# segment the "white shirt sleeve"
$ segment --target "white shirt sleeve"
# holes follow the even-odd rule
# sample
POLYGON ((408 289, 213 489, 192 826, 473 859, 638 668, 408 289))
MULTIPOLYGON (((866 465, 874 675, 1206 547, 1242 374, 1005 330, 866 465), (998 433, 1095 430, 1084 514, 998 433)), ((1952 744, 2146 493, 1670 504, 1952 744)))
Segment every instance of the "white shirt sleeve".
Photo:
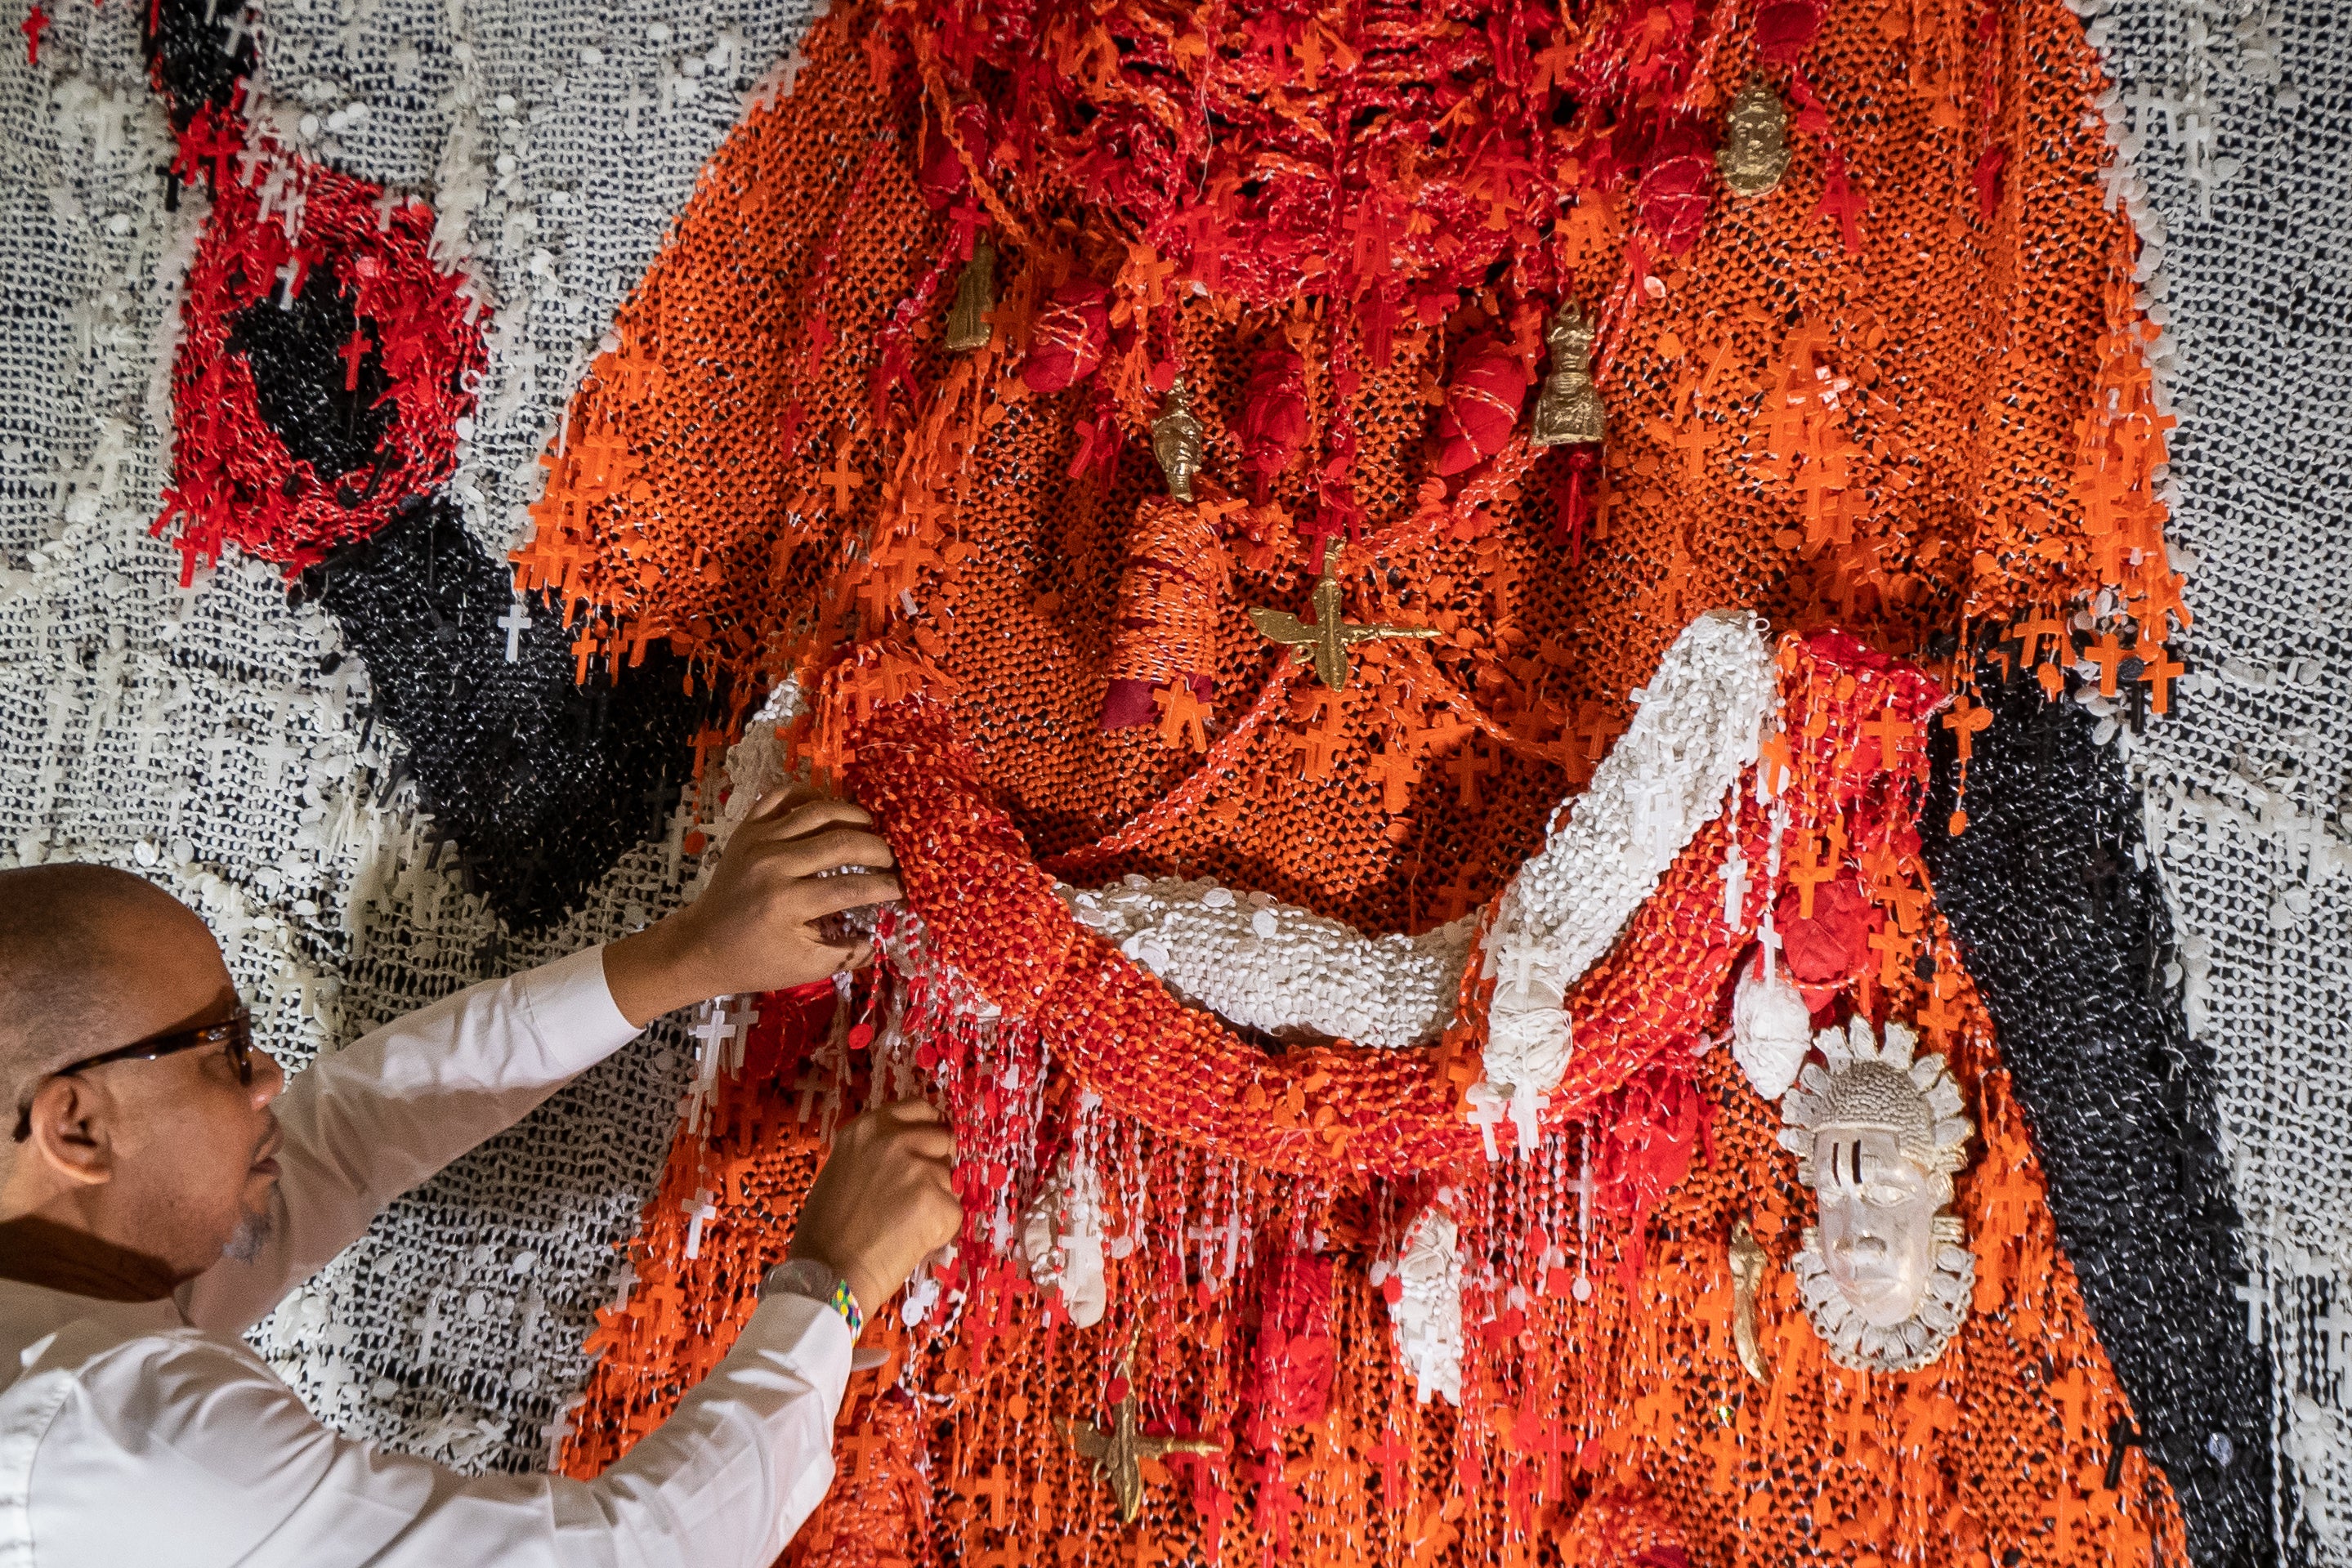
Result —
POLYGON ((240 1333, 361 1234, 385 1204, 485 1140, 514 1124, 572 1077, 602 1060, 638 1033, 614 1004, 604 977, 602 947, 593 947, 534 970, 467 988, 322 1056, 296 1076, 274 1107, 285 1134, 273 1232, 258 1256, 247 1261, 225 1260, 182 1289, 182 1310, 192 1325, 221 1333, 240 1333))
POLYGON ((36 1439, 25 1516, 30 1563, 40 1568, 118 1568, 126 1563, 167 1562, 180 1568, 768 1568, 831 1484, 830 1434, 849 1372, 851 1339, 839 1316, 822 1303, 780 1295, 759 1306, 731 1352, 667 1421, 596 1481, 507 1474, 472 1478, 329 1433, 246 1346, 194 1330, 142 1336, 40 1377, 68 1379, 68 1387, 10 1391, 21 1408, 54 1408, 36 1439))

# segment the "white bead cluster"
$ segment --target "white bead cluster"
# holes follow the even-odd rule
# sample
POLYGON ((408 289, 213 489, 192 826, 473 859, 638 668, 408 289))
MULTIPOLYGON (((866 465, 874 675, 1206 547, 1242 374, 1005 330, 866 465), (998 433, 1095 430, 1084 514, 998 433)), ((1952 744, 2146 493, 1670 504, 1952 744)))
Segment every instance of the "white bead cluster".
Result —
POLYGON ((1458 1250, 1458 1228, 1451 1213, 1434 1205, 1422 1212, 1408 1228, 1401 1256, 1392 1266, 1384 1260, 1373 1266, 1372 1283, 1385 1289, 1392 1279, 1400 1288, 1388 1305, 1402 1359, 1414 1381, 1419 1403, 1428 1403, 1434 1395, 1459 1406, 1463 1352, 1462 1301, 1463 1270, 1458 1250))
POLYGON ((1289 1039, 1343 1039, 1363 1047, 1401 1048, 1429 1040, 1451 1020, 1472 927, 1466 917, 1414 936, 1395 934, 1373 936, 1261 893, 1238 893, 1207 881, 1130 877, 1099 891, 1056 887, 1076 920, 1118 946, 1125 955, 1160 977, 1180 998, 1234 1023, 1289 1039))
POLYGON ((1091 1327, 1101 1320, 1108 1307, 1100 1182, 1092 1166, 1082 1158, 1066 1162, 1042 1188, 1024 1214, 1021 1237, 1023 1255, 1033 1281, 1043 1291, 1059 1291, 1071 1323, 1080 1329, 1091 1327))
POLYGON ((1487 1134, 1507 1103, 1525 1146, 1531 1142, 1540 1099, 1560 1082, 1572 1048, 1567 998, 1579 977, 1606 951, 1683 848, 1724 808, 1726 795, 1758 754, 1762 726, 1777 699, 1769 644, 1762 620, 1745 611, 1717 611, 1695 620, 1667 652, 1648 687, 1635 695, 1639 711, 1561 824, 1504 893, 1482 946, 1481 960, 1497 982, 1489 1014, 1484 1082, 1472 1095, 1487 1134))
POLYGON ((1735 1059, 1757 1093, 1767 1100, 1779 1100, 1793 1084, 1813 1043, 1811 1012, 1801 992, 1784 973, 1744 968, 1736 991, 1733 1010, 1733 1049, 1735 1059))

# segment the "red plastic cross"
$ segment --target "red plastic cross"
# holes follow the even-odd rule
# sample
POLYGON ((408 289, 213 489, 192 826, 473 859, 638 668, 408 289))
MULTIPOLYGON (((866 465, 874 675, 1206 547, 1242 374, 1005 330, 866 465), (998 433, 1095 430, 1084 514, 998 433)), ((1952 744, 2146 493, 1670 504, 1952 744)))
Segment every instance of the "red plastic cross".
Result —
POLYGON ((364 330, 355 324, 352 333, 341 351, 345 369, 344 391, 352 392, 357 389, 361 366, 370 345, 364 330))
POLYGON ((1402 1442, 1393 1430, 1383 1430, 1381 1444, 1367 1451, 1365 1457, 1381 1466, 1384 1500, 1387 1507, 1393 1511, 1402 1507, 1410 1495, 1403 1479, 1403 1466, 1414 1457, 1413 1449, 1402 1442))
POLYGON ((37 67, 39 61, 39 48, 42 37, 51 23, 51 18, 37 3, 19 28, 26 39, 28 64, 37 67))

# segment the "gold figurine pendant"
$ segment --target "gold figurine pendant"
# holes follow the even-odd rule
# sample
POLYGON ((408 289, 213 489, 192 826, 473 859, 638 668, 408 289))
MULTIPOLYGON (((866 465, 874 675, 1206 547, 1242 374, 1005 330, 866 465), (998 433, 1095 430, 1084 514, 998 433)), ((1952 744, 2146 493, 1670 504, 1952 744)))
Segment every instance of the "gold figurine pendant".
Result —
POLYGON ((1559 307, 1545 334, 1551 351, 1550 367, 1537 402, 1530 441, 1536 446, 1591 444, 1603 440, 1606 412, 1592 377, 1591 352, 1595 329, 1572 300, 1559 307))
POLYGON ((1740 197, 1750 197, 1768 193, 1779 183, 1792 155, 1787 141, 1787 113, 1780 95, 1760 77, 1752 78, 1733 101, 1727 115, 1724 141, 1717 152, 1718 166, 1727 185, 1740 197))
POLYGON ((983 236, 975 241, 972 256, 961 273, 947 322, 944 342, 948 350, 959 352, 985 348, 991 340, 992 329, 986 316, 996 306, 993 272, 996 256, 992 245, 983 236))
POLYGON ((1438 634, 1435 629, 1346 622, 1342 612, 1343 588, 1335 571, 1340 546, 1337 536, 1327 536, 1321 572, 1310 596, 1314 620, 1309 623, 1290 613, 1263 607, 1251 607, 1246 613, 1259 634, 1276 643, 1289 645, 1297 661, 1312 664, 1323 685, 1332 691, 1345 690, 1349 673, 1349 649, 1359 643, 1387 638, 1432 638, 1438 634))
POLYGON ((1199 472, 1205 454, 1204 426, 1190 410, 1188 391, 1181 375, 1173 382, 1160 413, 1150 423, 1152 451, 1162 470, 1171 497, 1188 504, 1194 500, 1191 482, 1199 472))
POLYGON ((1769 1258, 1743 1218, 1735 1223, 1728 1243, 1727 1259, 1734 1288, 1734 1340, 1738 1359, 1748 1375, 1760 1382, 1769 1382, 1769 1375, 1762 1357, 1756 1320, 1757 1301, 1769 1258))

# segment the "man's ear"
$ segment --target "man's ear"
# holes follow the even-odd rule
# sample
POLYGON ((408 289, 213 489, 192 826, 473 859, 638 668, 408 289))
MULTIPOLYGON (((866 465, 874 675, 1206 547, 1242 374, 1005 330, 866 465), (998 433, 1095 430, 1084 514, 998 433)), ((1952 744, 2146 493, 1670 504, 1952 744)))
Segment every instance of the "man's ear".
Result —
POLYGON ((31 1132, 26 1148, 58 1179, 75 1187, 97 1186, 111 1180, 114 1162, 110 1134, 115 1105, 101 1085, 76 1076, 50 1078, 35 1092, 30 1109, 31 1132))

